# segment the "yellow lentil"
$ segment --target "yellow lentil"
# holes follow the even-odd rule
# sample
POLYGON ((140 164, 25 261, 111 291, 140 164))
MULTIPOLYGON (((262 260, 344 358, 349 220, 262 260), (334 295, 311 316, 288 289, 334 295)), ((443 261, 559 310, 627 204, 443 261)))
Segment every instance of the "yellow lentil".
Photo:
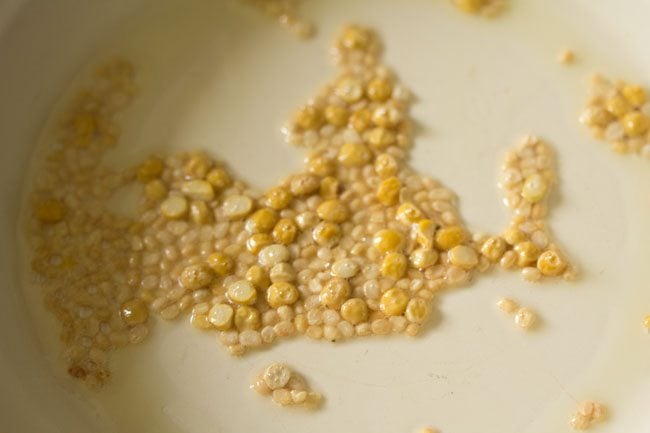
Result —
POLYGON ((240 305, 242 306, 238 306, 235 312, 234 321, 236 328, 240 331, 251 330, 255 330, 261 328, 261 317, 259 312, 256 308, 244 305, 240 305))
POLYGON ((499 237, 490 237, 485 241, 481 247, 481 254, 491 261, 495 262, 501 259, 506 250, 507 246, 505 241, 499 237))
POLYGON ((338 243, 342 233, 339 225, 334 223, 328 222, 322 222, 315 227, 312 232, 312 236, 314 240, 318 245, 327 246, 331 246, 338 243))
POLYGON ((520 268, 528 265, 536 261, 540 255, 539 248, 533 243, 529 241, 525 241, 519 243, 514 246, 514 250, 517 254, 517 264, 520 268))
POLYGON ((317 214, 321 219, 325 221, 337 223, 341 223, 345 221, 349 218, 349 212, 348 208, 341 200, 335 199, 331 199, 323 202, 318 206, 317 210, 317 214))
POLYGON ((367 303, 363 300, 359 298, 353 298, 344 302, 341 308, 341 315, 343 319, 354 325, 364 322, 368 321, 368 308, 367 303))
POLYGON ((402 235, 398 231, 390 229, 384 229, 377 232, 373 237, 373 245, 376 249, 382 253, 399 250, 402 245, 404 240, 402 235))
POLYGON ((246 242, 246 247, 251 253, 256 254, 260 252, 262 248, 272 244, 274 240, 272 236, 267 233, 257 233, 250 236, 246 242))
POLYGON ((374 101, 381 102, 386 101, 391 95, 392 91, 392 87, 391 82, 387 78, 379 77, 375 77, 367 84, 366 92, 369 98, 374 101))
POLYGON ((320 153, 315 153, 310 155, 307 159, 306 164, 309 173, 322 177, 327 176, 334 174, 336 167, 334 160, 320 153))
POLYGON ((38 221, 42 223, 49 224, 56 223, 64 219, 66 214, 66 208, 64 204, 60 201, 55 199, 50 199, 42 202, 38 204, 35 214, 38 221))
POLYGON ((297 111, 294 117, 294 122, 301 128, 307 130, 316 129, 321 126, 322 122, 322 115, 318 109, 313 106, 309 105, 301 108, 297 111))
POLYGON ((335 177, 329 176, 321 179, 320 189, 320 193, 321 197, 327 200, 336 198, 338 195, 339 185, 339 181, 335 177))
POLYGON ((616 95, 606 101, 605 108, 609 113, 618 118, 622 117, 629 112, 632 108, 626 100, 620 96, 616 95))
POLYGON ((628 103, 635 107, 639 107, 643 105, 646 101, 646 93, 644 88, 638 85, 634 85, 628 84, 622 88, 621 92, 624 97, 628 103))
POLYGON ((266 204, 271 208, 276 210, 280 210, 286 208, 292 201, 293 197, 290 191, 283 187, 276 187, 269 190, 266 194, 266 204))
POLYGON ((565 270, 567 265, 564 259, 555 251, 551 250, 547 250, 541 254, 537 260, 537 267, 543 275, 552 276, 556 276, 561 274, 565 270))
POLYGON ((245 276, 246 280, 252 284, 258 289, 265 289, 269 286, 270 282, 269 276, 267 272, 262 267, 257 265, 252 265, 247 271, 245 276))
POLYGON ((269 208, 262 208, 253 213, 247 220, 245 226, 247 231, 252 234, 259 233, 268 233, 273 229, 278 221, 278 216, 276 212, 269 208))
POLYGON ((459 9, 466 13, 475 14, 479 12, 487 3, 487 0, 453 0, 459 9))
POLYGON ((398 167, 398 163, 394 157, 386 153, 384 153, 377 156, 374 165, 375 171, 379 176, 384 178, 388 177, 393 176, 397 173, 398 167))
POLYGON ((207 259, 207 263, 217 276, 223 277, 229 275, 233 272, 235 265, 234 260, 228 255, 222 252, 213 252, 207 259))
POLYGON ((380 310, 387 316, 397 316, 401 315, 405 312, 409 299, 408 294, 404 290, 397 288, 392 288, 387 291, 381 296, 380 303, 380 310))
POLYGON ((156 201, 160 201, 166 197, 168 192, 164 182, 159 179, 155 179, 145 184, 145 195, 148 199, 156 201))
POLYGON ((347 167, 361 166, 369 161, 372 155, 369 149, 364 145, 360 143, 346 143, 339 148, 338 160, 341 164, 347 167))
POLYGON ((283 218, 278 221, 273 229, 272 234, 273 238, 275 242, 280 243, 286 245, 293 243, 296 237, 298 232, 298 228, 294 221, 287 218, 283 218))
POLYGON ((349 123, 351 127, 360 133, 366 130, 370 126, 372 115, 368 109, 364 108, 351 113, 353 114, 349 118, 349 123))
POLYGON ((226 171, 220 168, 216 168, 211 170, 210 170, 206 176, 206 180, 218 191, 220 191, 230 186, 232 182, 230 177, 226 171))
POLYGON ((371 147, 376 150, 383 150, 392 145, 396 142, 396 138, 395 133, 388 129, 380 126, 374 128, 368 132, 367 140, 371 147))
POLYGON ((133 326, 138 325, 144 323, 148 320, 148 310, 146 305, 140 298, 135 298, 130 300, 123 303, 120 308, 120 315, 125 324, 129 326, 133 326))
POLYGON ((413 225, 413 231, 415 235, 415 240, 422 248, 429 249, 433 248, 434 244, 434 238, 437 227, 437 224, 433 221, 429 219, 422 219, 413 225))
POLYGON ((429 313, 429 306, 428 302, 423 299, 417 298, 412 298, 408 303, 405 311, 405 315, 407 319, 411 322, 416 323, 423 323, 427 317, 429 313))
POLYGON ((405 274, 408 267, 408 262, 407 258, 403 254, 396 252, 388 252, 384 258, 381 267, 381 273, 386 277, 397 279, 401 278, 405 274))
POLYGON ((292 305, 299 299, 299 295, 298 291, 294 285, 288 282, 276 282, 271 284, 267 290, 267 301, 272 308, 278 308, 284 305, 292 305))
POLYGON ((146 183, 155 179, 159 177, 162 173, 164 169, 164 165, 163 161, 159 158, 154 157, 146 160, 137 168, 137 178, 141 183, 146 183))
POLYGON ((387 206, 393 205, 397 203, 399 197, 399 193, 402 186, 401 182, 398 178, 393 176, 385 179, 378 185, 376 197, 377 196, 378 201, 387 206))
POLYGON ((350 288, 350 284, 344 278, 334 277, 327 281, 321 290, 319 299, 322 305, 332 309, 339 309, 350 296, 351 289, 350 288))
POLYGON ((406 225, 410 225, 419 221, 422 217, 422 213, 420 209, 412 203, 406 202, 401 204, 398 208, 396 218, 401 222, 406 225))
POLYGON ((525 241, 526 239, 526 235, 518 229, 514 228, 508 228, 503 234, 503 238, 509 245, 513 246, 525 241))
POLYGON ((462 227, 458 226, 446 226, 448 227, 443 227, 437 230, 435 236, 435 244, 438 249, 445 250, 449 250, 463 243, 467 238, 465 231, 462 227))
POLYGON ((637 111, 626 114, 622 119, 622 124, 626 134, 630 137, 637 137, 642 135, 646 133, 650 127, 650 118, 642 113, 637 111))
POLYGON ((337 105, 330 105, 325 108, 324 112, 325 120, 330 124, 339 127, 345 126, 347 124, 349 115, 347 108, 337 105))

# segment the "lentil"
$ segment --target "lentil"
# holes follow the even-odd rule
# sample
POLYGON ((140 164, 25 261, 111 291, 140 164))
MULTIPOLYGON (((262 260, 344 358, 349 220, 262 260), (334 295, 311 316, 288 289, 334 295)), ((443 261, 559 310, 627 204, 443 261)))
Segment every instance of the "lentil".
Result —
POLYGON ((521 328, 526 330, 532 327, 536 320, 536 316, 534 312, 527 308, 523 307, 517 310, 515 314, 515 324, 521 328))
POLYGON ((603 404, 591 401, 584 401, 579 403, 578 407, 571 419, 570 425, 576 430, 585 430, 589 428, 593 422, 601 422, 605 419, 607 411, 606 407, 603 404))

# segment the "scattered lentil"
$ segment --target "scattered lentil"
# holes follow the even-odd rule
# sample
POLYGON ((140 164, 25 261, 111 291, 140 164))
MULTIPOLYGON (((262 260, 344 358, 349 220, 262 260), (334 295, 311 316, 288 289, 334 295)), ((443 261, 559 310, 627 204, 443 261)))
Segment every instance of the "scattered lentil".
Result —
POLYGON ((516 311, 514 319, 515 320, 515 324, 521 328, 526 330, 531 328, 535 324, 536 318, 535 313, 531 310, 525 307, 521 307, 516 311))
POLYGON ((299 38, 304 39, 312 37, 315 31, 313 24, 302 19, 298 12, 299 6, 303 0, 241 0, 255 8, 262 13, 267 16, 295 36, 299 38))
POLYGON ((574 63, 575 59, 575 54, 572 50, 568 49, 564 49, 558 54, 557 58, 558 62, 562 64, 566 65, 574 63))
POLYGON ((603 404, 591 401, 584 401, 579 403, 578 407, 571 419, 570 425, 576 430, 585 430, 591 427, 592 422, 601 422, 605 420, 607 413, 607 409, 603 404))
POLYGON ((275 403, 283 407, 294 405, 302 405, 309 408, 316 409, 321 405, 322 399, 321 394, 313 391, 309 388, 304 378, 290 368, 286 365, 281 363, 272 363, 264 369, 265 370, 252 381, 250 388, 264 396, 270 396, 275 403))

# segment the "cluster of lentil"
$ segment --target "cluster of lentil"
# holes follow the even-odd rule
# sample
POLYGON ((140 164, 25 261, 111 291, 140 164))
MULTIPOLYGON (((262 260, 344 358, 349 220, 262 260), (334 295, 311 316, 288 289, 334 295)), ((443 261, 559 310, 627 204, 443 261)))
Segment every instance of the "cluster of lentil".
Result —
POLYGON ((284 364, 280 363, 271 363, 253 382, 250 388, 264 396, 271 396, 272 400, 278 405, 283 407, 300 405, 306 407, 316 409, 321 405, 322 397, 320 393, 312 391, 303 377, 284 364))
POLYGON ((587 126, 595 138, 607 142, 613 151, 620 154, 635 153, 650 161, 650 102, 647 97, 646 91, 642 86, 622 81, 613 82, 599 75, 592 77, 590 95, 586 106, 580 117, 580 122, 587 126))
POLYGON ((195 328, 214 332, 233 355, 241 355, 248 349, 299 334, 318 340, 337 341, 351 337, 397 333, 417 335, 430 313, 432 299, 443 288, 468 282, 474 275, 499 262, 503 268, 520 267, 528 280, 538 281, 542 276, 573 276, 573 271, 545 232, 546 198, 553 180, 552 161, 547 144, 530 137, 506 158, 502 183, 507 192, 507 203, 516 213, 511 227, 501 236, 472 235, 461 223, 453 193, 434 180, 417 175, 406 163, 412 135, 408 117, 409 93, 379 61, 380 43, 371 30, 346 26, 334 47, 340 75, 297 112, 284 131, 289 142, 310 149, 302 171, 291 175, 260 195, 232 177, 225 165, 203 152, 186 152, 169 156, 152 156, 134 168, 119 173, 101 164, 101 155, 115 143, 119 132, 115 120, 134 92, 131 67, 119 60, 102 69, 96 83, 76 99, 63 122, 61 135, 36 182, 32 202, 35 211, 30 226, 35 249, 33 265, 49 306, 61 321, 70 374, 97 385, 108 379, 107 354, 111 349, 140 341, 148 334, 151 311, 167 321, 187 316, 195 328), (136 182, 143 186, 139 211, 136 218, 121 216, 108 205, 118 188, 136 182))
POLYGON ((503 268, 520 268, 523 279, 530 282, 540 281, 544 276, 561 276, 567 280, 574 280, 577 270, 568 261, 558 246, 552 242, 545 220, 548 213, 548 198, 551 190, 556 181, 554 167, 554 158, 549 145, 537 137, 527 136, 522 139, 517 148, 506 153, 502 167, 499 184, 505 194, 503 202, 514 213, 509 228, 499 237, 486 239, 482 244, 481 252, 493 261, 498 261, 503 268))
POLYGON ((585 430, 589 428, 593 422, 602 422, 607 417, 607 409, 600 403, 589 401, 584 401, 579 404, 578 408, 571 419, 571 425, 576 430, 585 430))
POLYGON ((272 19, 281 26, 299 38, 310 38, 314 33, 314 28, 312 24, 301 18, 298 12, 300 4, 303 0, 241 0, 254 7, 265 15, 272 19))
POLYGON ((417 334, 429 313, 431 298, 447 284, 465 282, 480 261, 486 269, 489 261, 478 254, 467 231, 460 225, 452 193, 433 180, 416 176, 405 164, 411 133, 407 118, 408 94, 378 61, 379 45, 376 36, 366 28, 346 27, 336 44, 336 57, 341 68, 340 76, 297 112, 285 131, 289 142, 311 149, 302 172, 291 175, 259 197, 231 178, 223 166, 202 153, 182 154, 166 158, 151 158, 137 170, 148 197, 142 220, 143 234, 133 237, 133 271, 140 271, 140 297, 165 319, 173 319, 191 311, 190 321, 196 328, 219 331, 219 339, 236 355, 277 338, 303 334, 311 338, 336 341, 358 335, 400 333, 417 334))
POLYGON ((131 173, 117 171, 101 163, 102 155, 117 143, 120 133, 118 118, 136 92, 132 77, 132 66, 123 60, 115 60, 98 69, 93 86, 81 91, 71 102, 57 130, 58 134, 35 177, 29 201, 32 214, 28 222, 29 239, 33 252, 31 265, 37 276, 35 283, 42 289, 46 306, 61 323, 61 338, 66 349, 65 354, 71 375, 84 380, 92 386, 106 382, 110 375, 107 365, 108 352, 114 348, 141 341, 147 334, 147 309, 143 301, 136 299, 137 286, 128 281, 130 245, 128 239, 134 224, 131 219, 107 210, 107 204, 118 188, 134 180, 131 173), (125 304, 134 308, 124 310, 125 304))

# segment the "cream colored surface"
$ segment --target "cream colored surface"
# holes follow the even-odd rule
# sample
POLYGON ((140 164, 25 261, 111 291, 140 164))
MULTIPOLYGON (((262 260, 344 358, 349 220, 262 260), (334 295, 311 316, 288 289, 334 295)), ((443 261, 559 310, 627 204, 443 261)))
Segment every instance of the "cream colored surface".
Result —
POLYGON ((16 1, 0 2, 5 27, 0 29, 0 188, 2 212, 0 262, 3 277, 0 318, 0 415, 8 432, 282 432, 371 431, 379 433, 407 433, 427 424, 446 432, 542 433, 569 431, 568 421, 578 401, 589 398, 608 404, 612 420, 596 427, 599 432, 650 431, 647 409, 650 398, 650 336, 642 332, 642 318, 650 312, 650 162, 611 154, 604 144, 593 142, 577 123, 589 73, 597 71, 650 85, 650 59, 645 55, 650 5, 633 0, 544 2, 519 0, 503 18, 491 22, 462 15, 442 0, 374 1, 311 0, 303 13, 318 23, 318 38, 300 43, 259 15, 233 1, 100 1, 60 0, 56 2, 28 1, 10 17, 16 1), (523 133, 540 134, 558 149, 560 190, 551 213, 552 231, 583 271, 577 283, 525 284, 518 276, 495 272, 470 287, 442 295, 438 304, 440 314, 420 338, 367 338, 336 345, 299 339, 233 360, 211 335, 192 330, 186 321, 174 324, 158 323, 146 344, 114 354, 114 382, 99 393, 88 392, 66 377, 56 341, 56 322, 43 310, 39 294, 19 282, 17 244, 19 202, 29 156, 61 96, 74 90, 88 68, 112 54, 123 54, 135 62, 142 92, 125 119, 122 147, 113 157, 117 164, 137 160, 155 149, 205 148, 229 162, 238 174, 263 188, 299 165, 301 151, 282 144, 279 128, 288 115, 334 73, 325 54, 333 35, 344 22, 361 22, 378 28, 384 38, 387 61, 418 97, 413 113, 420 127, 412 162, 422 172, 442 180, 460 195, 462 213, 472 229, 496 232, 508 221, 494 180, 502 154, 523 133), (251 376, 273 360, 286 362, 305 374, 327 400, 322 411, 281 410, 247 389, 251 376), (503 295, 535 308, 544 322, 537 332, 521 333, 493 305, 503 295), (577 53, 576 65, 562 67, 554 58, 566 46, 577 53))

